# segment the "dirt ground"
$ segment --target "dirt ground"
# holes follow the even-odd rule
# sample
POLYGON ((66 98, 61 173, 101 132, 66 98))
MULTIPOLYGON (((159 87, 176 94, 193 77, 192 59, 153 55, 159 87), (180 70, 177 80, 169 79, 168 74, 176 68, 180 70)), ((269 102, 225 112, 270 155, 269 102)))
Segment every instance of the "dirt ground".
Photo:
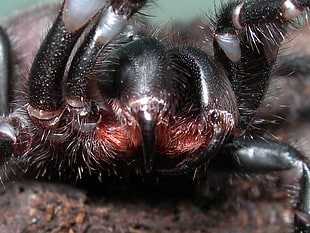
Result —
POLYGON ((134 182, 130 181, 120 182, 115 178, 101 184, 86 181, 82 184, 72 185, 54 182, 26 180, 8 184, 5 191, 0 194, 0 232, 5 233, 51 232, 76 233, 114 232, 127 233, 158 232, 172 232, 241 233, 277 233, 290 232, 293 218, 290 204, 284 189, 275 187, 276 179, 266 183, 266 179, 260 177, 252 179, 239 177, 234 179, 212 177, 207 181, 203 180, 198 184, 189 180, 179 184, 175 180, 150 185, 147 180, 134 182))

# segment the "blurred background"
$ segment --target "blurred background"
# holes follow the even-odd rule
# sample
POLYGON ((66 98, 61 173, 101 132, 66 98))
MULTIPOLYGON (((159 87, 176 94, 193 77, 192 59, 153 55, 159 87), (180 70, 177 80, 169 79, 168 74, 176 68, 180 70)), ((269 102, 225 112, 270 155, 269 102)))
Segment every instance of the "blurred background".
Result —
MULTIPOLYGON (((160 16, 160 18, 156 18, 157 21, 163 22, 168 21, 171 19, 180 18, 178 19, 188 20, 193 17, 208 13, 213 11, 215 5, 219 5, 220 0, 159 0, 153 0, 157 4, 152 4, 148 11, 152 15, 160 16)), ((8 1, 1 1, 0 6, 0 20, 15 11, 37 3, 52 2, 56 0, 10 0, 8 1)))

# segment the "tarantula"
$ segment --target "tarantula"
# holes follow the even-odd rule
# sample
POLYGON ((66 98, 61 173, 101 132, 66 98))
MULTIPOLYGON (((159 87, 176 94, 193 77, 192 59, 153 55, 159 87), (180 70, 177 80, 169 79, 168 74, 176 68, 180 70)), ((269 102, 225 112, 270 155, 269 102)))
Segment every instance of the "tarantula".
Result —
POLYGON ((250 173, 263 173, 293 169, 300 182, 300 191, 296 206, 294 232, 310 232, 310 173, 308 160, 293 147, 251 131, 251 126, 268 88, 279 47, 294 19, 310 6, 310 0, 233 1, 223 5, 213 22, 212 27, 204 23, 203 28, 174 26, 167 30, 152 29, 139 16, 139 12, 149 2, 145 0, 84 0, 65 0, 56 18, 53 17, 56 8, 50 7, 39 10, 32 10, 10 20, 1 32, 0 114, 0 156, 1 178, 3 182, 12 177, 18 170, 35 172, 38 177, 57 171, 61 176, 68 172, 82 178, 84 173, 95 173, 100 177, 103 171, 108 170, 117 174, 132 170, 138 173, 155 173, 169 175, 191 173, 214 162, 250 173), (42 42, 40 36, 51 21, 52 26, 42 42), (167 34, 169 30, 175 32, 167 34))

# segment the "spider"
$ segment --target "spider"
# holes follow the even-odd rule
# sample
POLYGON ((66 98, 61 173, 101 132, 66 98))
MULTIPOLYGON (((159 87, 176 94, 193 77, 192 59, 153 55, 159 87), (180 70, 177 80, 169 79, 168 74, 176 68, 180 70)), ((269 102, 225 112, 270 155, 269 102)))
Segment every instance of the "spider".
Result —
POLYGON ((268 88, 280 45, 293 25, 292 21, 310 7, 310 0, 281 0, 231 1, 223 5, 214 18, 211 26, 205 22, 201 28, 190 25, 175 25, 162 29, 152 29, 139 12, 151 1, 143 0, 78 0, 64 0, 57 17, 53 17, 57 8, 52 6, 40 9, 30 10, 10 19, 0 32, 1 55, 0 64, 0 153, 1 181, 5 182, 15 176, 18 170, 35 172, 36 177, 47 176, 56 170, 59 175, 74 174, 81 179, 85 173, 95 174, 100 178, 105 170, 121 175, 133 171, 142 175, 152 173, 167 175, 193 174, 202 167, 207 169, 209 164, 216 163, 218 168, 227 167, 249 173, 263 173, 293 170, 301 185, 296 206, 294 232, 310 232, 310 176, 309 163, 305 156, 291 146, 252 130, 257 110, 261 105, 268 88), (41 36, 50 23, 50 28, 42 41, 41 36))

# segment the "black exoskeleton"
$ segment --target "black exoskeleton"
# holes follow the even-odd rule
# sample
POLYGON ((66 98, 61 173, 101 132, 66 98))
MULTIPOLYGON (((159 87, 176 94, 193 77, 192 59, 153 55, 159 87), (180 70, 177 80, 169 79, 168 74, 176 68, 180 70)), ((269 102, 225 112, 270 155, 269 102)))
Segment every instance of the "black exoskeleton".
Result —
MULTIPOLYGON (((310 7, 310 0, 280 0, 232 1, 223 5, 213 20, 212 29, 206 24, 197 37, 183 34, 199 29, 176 28, 176 33, 167 34, 160 30, 152 30, 136 15, 149 1, 138 0, 86 1, 64 0, 59 12, 42 43, 36 35, 29 38, 21 38, 20 51, 11 47, 6 31, 19 25, 14 25, 0 30, 0 143, 0 177, 3 182, 12 178, 18 169, 23 171, 34 170, 37 176, 43 176, 56 170, 61 175, 67 170, 82 178, 85 172, 101 175, 101 171, 108 170, 118 173, 124 168, 140 173, 158 173, 166 175, 191 174, 196 170, 215 161, 221 163, 220 156, 233 158, 232 167, 248 173, 264 173, 294 169, 301 185, 296 207, 294 233, 310 232, 310 171, 308 159, 291 146, 252 132, 251 126, 266 94, 281 43, 285 38, 295 19, 310 7), (33 45, 39 43, 40 49, 33 45), (207 43, 210 37, 213 43, 207 43), (34 60, 25 51, 34 56, 34 60), (32 67, 27 68, 27 61, 32 67)), ((47 14, 27 23, 27 29, 33 27, 43 33, 39 23, 52 18, 47 14)), ((28 15, 28 20, 36 17, 28 15)))

